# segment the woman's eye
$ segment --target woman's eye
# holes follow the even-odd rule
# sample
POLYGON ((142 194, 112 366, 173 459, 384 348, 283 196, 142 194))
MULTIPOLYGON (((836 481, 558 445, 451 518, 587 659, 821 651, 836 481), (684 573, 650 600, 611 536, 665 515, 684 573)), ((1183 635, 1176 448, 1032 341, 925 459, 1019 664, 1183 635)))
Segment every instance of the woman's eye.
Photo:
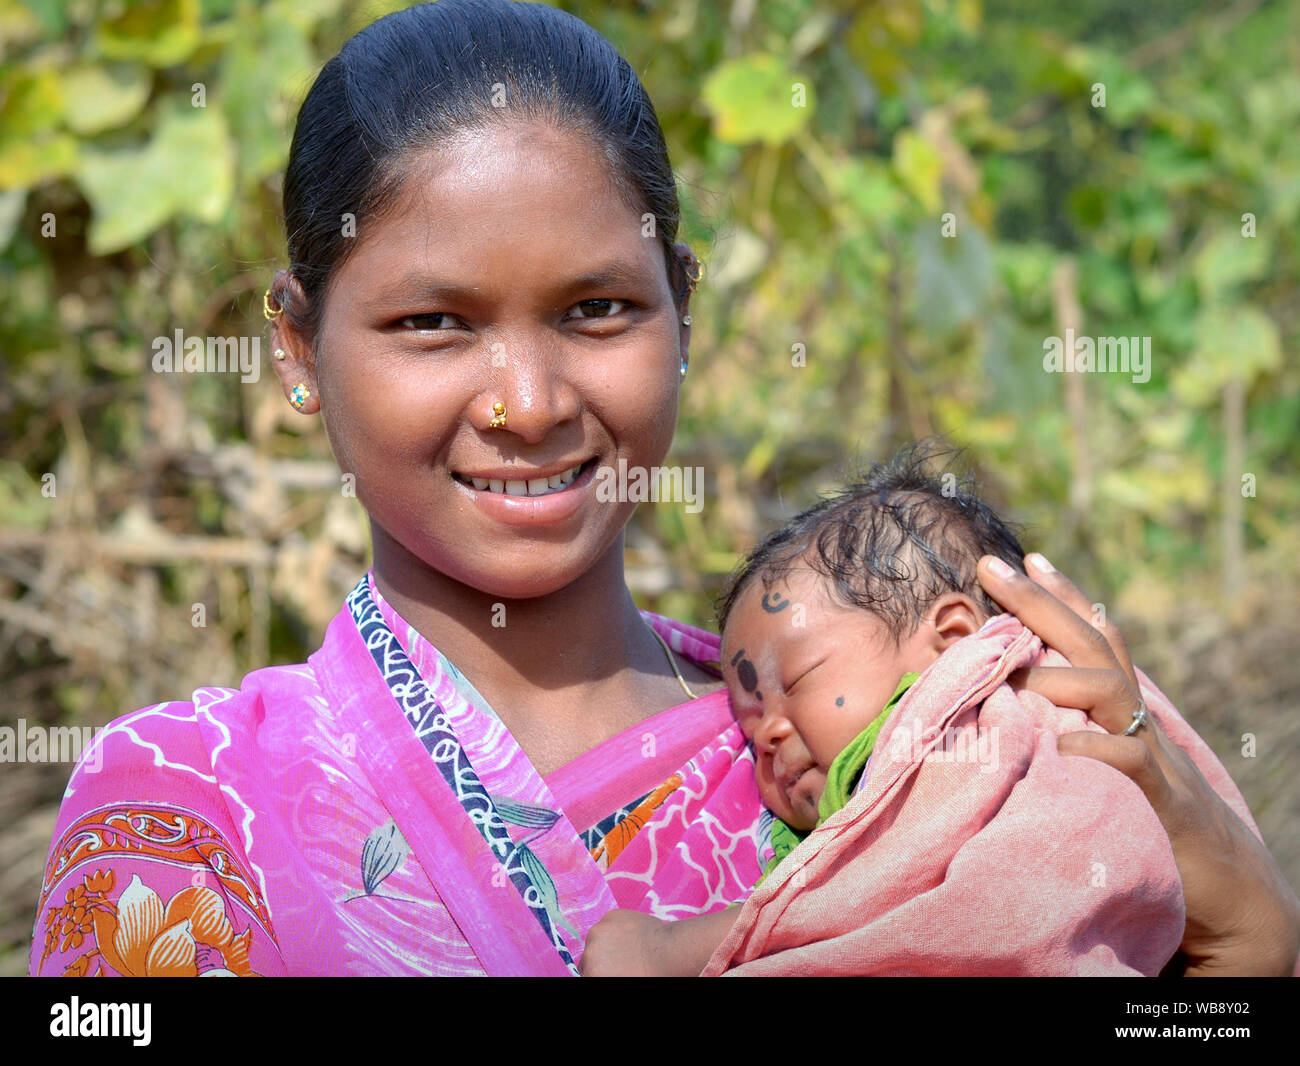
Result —
POLYGON ((565 317, 588 318, 604 318, 611 317, 623 309, 626 305, 626 301, 610 299, 591 299, 578 302, 572 310, 582 313, 565 317))
POLYGON ((438 325, 444 320, 449 320, 453 317, 444 313, 432 313, 405 317, 400 323, 404 328, 424 332, 436 331, 445 327, 438 325))

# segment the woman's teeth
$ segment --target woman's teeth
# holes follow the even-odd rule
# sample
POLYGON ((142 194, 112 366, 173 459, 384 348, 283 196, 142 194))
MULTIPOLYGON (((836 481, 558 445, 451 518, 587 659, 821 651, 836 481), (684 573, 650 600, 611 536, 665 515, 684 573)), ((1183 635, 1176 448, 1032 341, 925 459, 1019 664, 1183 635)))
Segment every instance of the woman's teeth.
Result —
POLYGON ((584 464, 580 464, 559 474, 548 477, 523 480, 488 479, 475 477, 469 478, 457 475, 460 480, 472 484, 475 489, 520 496, 540 496, 559 491, 568 486, 577 476, 584 464))

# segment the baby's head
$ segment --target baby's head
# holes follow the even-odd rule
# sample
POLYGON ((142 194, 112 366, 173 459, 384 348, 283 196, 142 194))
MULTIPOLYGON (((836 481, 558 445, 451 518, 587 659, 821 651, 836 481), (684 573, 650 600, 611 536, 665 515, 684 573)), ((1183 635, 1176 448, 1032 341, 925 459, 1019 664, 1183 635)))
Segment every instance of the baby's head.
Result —
POLYGON ((936 477, 926 471, 937 450, 930 444, 911 445, 842 491, 814 505, 765 538, 742 563, 718 606, 723 635, 721 661, 735 715, 755 751, 758 788, 766 806, 793 828, 812 829, 828 771, 835 758, 881 711, 904 673, 925 670, 950 644, 976 631, 1000 610, 984 593, 975 575, 979 557, 990 553, 1023 570, 1023 551, 1015 534, 969 486, 950 472, 936 477))

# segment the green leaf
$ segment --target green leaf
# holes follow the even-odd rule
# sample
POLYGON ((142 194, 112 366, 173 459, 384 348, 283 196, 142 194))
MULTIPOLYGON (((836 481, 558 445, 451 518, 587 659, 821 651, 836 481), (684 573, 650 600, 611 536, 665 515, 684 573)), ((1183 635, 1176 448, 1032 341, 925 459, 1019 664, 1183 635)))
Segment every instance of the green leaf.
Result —
POLYGON ((22 0, 22 5, 30 11, 40 22, 46 33, 51 37, 56 37, 64 32, 67 22, 67 18, 64 9, 67 0, 22 0))
POLYGON ((808 81, 800 78, 777 57, 765 54, 754 54, 722 64, 708 77, 701 95, 714 117, 714 131, 718 138, 733 145, 759 141, 775 146, 787 141, 806 125, 814 107, 813 89, 808 81))
POLYGON ((14 67, 0 76, 0 189, 26 188, 48 178, 67 173, 76 161, 78 146, 76 140, 56 128, 64 117, 66 98, 60 74, 52 68, 26 69, 14 67))
POLYGON ((295 110, 308 89, 315 64, 308 43, 293 23, 262 20, 249 32, 239 33, 225 51, 219 81, 222 88, 222 104, 233 128, 239 131, 239 171, 242 182, 255 181, 281 168, 286 160, 295 110))
POLYGON ((27 193, 25 189, 18 188, 0 192, 0 251, 7 247, 16 228, 26 202, 27 193))
POLYGON ((863 220, 873 224, 892 219, 902 208, 902 195, 897 185, 888 172, 877 160, 866 158, 852 158, 837 173, 837 193, 842 200, 851 206, 863 220))
POLYGON ((200 0, 131 0, 119 15, 99 25, 95 35, 95 43, 100 53, 109 59, 136 60, 157 67, 171 66, 183 62, 194 50, 200 42, 200 0))
POLYGON ((138 114, 148 99, 151 77, 146 67, 130 64, 82 64, 71 69, 65 76, 66 109, 65 120, 68 127, 79 134, 93 134, 122 126, 138 114))
POLYGON ((1281 344, 1277 327, 1269 316, 1250 304, 1207 308, 1196 319, 1196 348, 1191 357, 1174 376, 1171 386, 1178 397, 1191 405, 1204 405, 1211 402, 1229 381, 1240 381, 1249 386, 1258 376, 1277 370, 1281 363, 1281 344))
POLYGON ((943 170, 943 162, 937 148, 913 129, 902 129, 895 138, 893 163, 895 171, 904 185, 929 213, 938 213, 942 201, 941 182, 943 170))
POLYGON ((336 17, 343 5, 344 0, 272 0, 266 5, 265 17, 275 23, 292 25, 303 34, 309 34, 319 22, 336 17))
POLYGON ((90 150, 83 152, 76 171, 76 178, 91 205, 93 213, 88 242, 92 254, 104 255, 135 244, 166 222, 173 212, 167 183, 151 170, 148 148, 141 150, 107 152, 90 150))
POLYGON ((177 214, 187 215, 214 223, 227 208, 233 189, 233 153, 223 117, 214 109, 179 105, 163 111, 156 133, 147 148, 112 152, 86 151, 77 171, 77 179, 94 210, 88 243, 93 254, 104 255, 138 242, 177 214))
POLYGON ((172 202, 177 212, 195 217, 207 222, 216 222, 228 205, 234 188, 234 153, 225 121, 220 111, 214 108, 195 108, 185 104, 165 112, 150 148, 152 164, 159 179, 168 182, 172 202))
POLYGON ((0 81, 0 128, 5 141, 51 130, 60 122, 64 115, 65 98, 62 80, 59 71, 46 67, 37 69, 11 68, 0 81))
POLYGON ((55 133, 32 140, 15 140, 0 144, 0 190, 30 187, 46 179, 71 172, 78 160, 78 144, 74 138, 66 134, 55 133))
POLYGON ((1218 230, 1205 244, 1195 258, 1193 269, 1201 293, 1209 301, 1214 301, 1226 294, 1233 286, 1263 277, 1268 269, 1271 251, 1270 242, 1265 234, 1245 238, 1238 229, 1227 228, 1218 230))

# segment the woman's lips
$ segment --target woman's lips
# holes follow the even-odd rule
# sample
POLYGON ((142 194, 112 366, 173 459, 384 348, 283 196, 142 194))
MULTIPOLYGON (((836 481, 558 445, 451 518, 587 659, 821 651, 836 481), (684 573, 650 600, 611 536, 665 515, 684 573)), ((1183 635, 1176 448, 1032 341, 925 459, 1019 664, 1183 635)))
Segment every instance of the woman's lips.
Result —
POLYGON ((575 514, 590 494, 584 491, 593 481, 598 462, 593 458, 577 465, 576 472, 566 484, 562 478, 570 475, 575 468, 571 467, 545 477, 546 490, 533 494, 528 491, 529 481, 540 482, 542 478, 527 479, 487 478, 488 485, 480 490, 471 479, 477 476, 481 481, 484 471, 469 475, 453 474, 453 479, 461 491, 465 492, 480 512, 501 523, 513 526, 534 526, 552 524, 567 520, 575 514), (560 479, 559 485, 553 489, 550 485, 552 476, 560 479), (499 491, 493 487, 494 480, 502 483, 499 491))
POLYGON ((461 483, 472 486, 475 490, 519 497, 539 497, 562 491, 578 477, 588 460, 568 467, 556 473, 527 476, 530 472, 517 470, 486 471, 467 474, 454 472, 452 476, 461 483))

